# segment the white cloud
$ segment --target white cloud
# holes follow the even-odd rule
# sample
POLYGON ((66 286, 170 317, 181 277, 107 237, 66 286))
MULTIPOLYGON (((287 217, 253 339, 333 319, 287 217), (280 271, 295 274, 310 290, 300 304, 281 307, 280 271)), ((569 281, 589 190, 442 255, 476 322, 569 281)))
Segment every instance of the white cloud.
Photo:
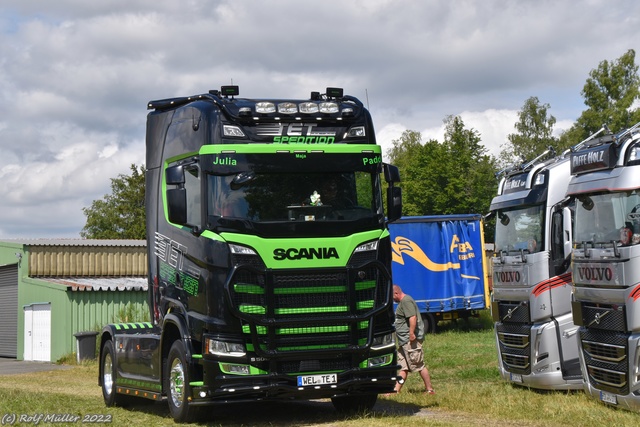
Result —
POLYGON ((129 171, 130 163, 143 164, 146 104, 149 100, 202 93, 233 81, 240 86, 241 97, 303 98, 330 85, 344 87, 345 92, 365 100, 370 94, 372 116, 385 153, 405 129, 421 131, 424 138, 443 139, 443 117, 460 114, 466 126, 477 130, 490 153, 495 155, 516 121, 516 112, 531 95, 550 105, 557 122, 556 129, 568 128, 584 108, 579 92, 589 73, 604 59, 613 60, 640 43, 640 3, 633 0, 592 0, 582 3, 578 14, 573 3, 552 1, 454 0, 449 1, 377 0, 302 2, 291 0, 252 1, 154 0, 96 2, 20 0, 5 0, 0 7, 0 109, 0 155, 2 159, 0 195, 0 236, 76 237, 84 224, 82 208, 109 191, 110 178, 129 171))

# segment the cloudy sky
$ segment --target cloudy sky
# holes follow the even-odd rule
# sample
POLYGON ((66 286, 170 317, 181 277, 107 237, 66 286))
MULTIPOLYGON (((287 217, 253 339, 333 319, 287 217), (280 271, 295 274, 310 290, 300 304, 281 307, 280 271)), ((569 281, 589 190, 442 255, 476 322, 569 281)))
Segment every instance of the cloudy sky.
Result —
POLYGON ((323 91, 328 86, 337 86, 368 103, 374 119, 378 140, 386 148, 406 129, 421 131, 425 138, 442 139, 442 120, 448 115, 460 115, 468 127, 478 130, 490 154, 497 154, 517 119, 517 113, 528 97, 537 96, 558 120, 556 131, 568 128, 585 108, 580 92, 589 74, 602 60, 616 60, 628 50, 640 48, 640 2, 633 0, 481 0, 328 0, 318 1, 274 0, 134 0, 87 1, 83 0, 1 0, 0 11, 0 238, 77 238, 86 220, 81 210, 110 191, 110 179, 128 171, 131 164, 143 165, 146 104, 149 100, 203 93, 232 82, 240 86, 241 97, 307 98, 311 91, 323 91))

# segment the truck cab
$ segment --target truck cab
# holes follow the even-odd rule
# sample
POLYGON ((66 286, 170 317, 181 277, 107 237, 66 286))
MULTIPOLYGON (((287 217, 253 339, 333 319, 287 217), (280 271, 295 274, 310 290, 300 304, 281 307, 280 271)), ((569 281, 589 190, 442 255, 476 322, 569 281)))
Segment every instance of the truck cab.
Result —
POLYGON ((308 100, 238 98, 238 86, 227 86, 201 95, 152 101, 148 104, 146 200, 148 242, 150 323, 137 325, 107 325, 102 332, 100 378, 106 405, 125 403, 131 395, 167 400, 175 421, 191 421, 199 407, 227 401, 330 398, 338 410, 371 409, 380 393, 393 392, 397 370, 393 322, 390 239, 387 224, 402 214, 398 169, 383 163, 369 113, 358 99, 343 94, 342 89, 330 88, 323 94, 314 91, 308 100), (387 210, 382 205, 386 182, 387 210))
POLYGON ((571 314, 571 276, 570 265, 572 222, 572 210, 565 202, 565 194, 570 174, 569 156, 555 156, 550 149, 534 160, 503 171, 497 195, 491 202, 491 214, 496 216, 495 252, 492 262, 493 291, 491 304, 499 359, 499 367, 502 378, 515 384, 540 389, 561 390, 582 388, 576 336, 577 330, 571 314))
POLYGON ((572 269, 575 288, 572 308, 575 324, 580 325, 579 334, 580 360, 587 394, 606 404, 640 412, 640 122, 632 127, 613 135, 606 127, 572 149, 571 158, 572 174, 567 193, 575 202, 575 227, 572 269))

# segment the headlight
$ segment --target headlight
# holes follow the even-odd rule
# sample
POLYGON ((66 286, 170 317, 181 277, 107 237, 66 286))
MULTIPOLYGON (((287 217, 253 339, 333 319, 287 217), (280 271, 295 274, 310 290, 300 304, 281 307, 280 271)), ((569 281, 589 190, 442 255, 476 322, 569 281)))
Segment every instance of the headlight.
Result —
POLYGON ((362 244, 355 248, 354 253, 368 251, 373 251, 377 250, 378 240, 373 241, 362 244))
POLYGON ((379 350, 390 347, 395 347, 395 333, 391 333, 383 336, 374 337, 371 349, 374 350, 379 350))
POLYGON ((237 343, 232 343, 219 340, 211 338, 205 337, 204 344, 204 354, 223 356, 238 357, 242 357, 246 355, 245 349, 243 344, 237 343))
POLYGON ((257 255, 257 254, 253 249, 248 247, 235 244, 229 244, 229 246, 231 253, 238 255, 257 255))

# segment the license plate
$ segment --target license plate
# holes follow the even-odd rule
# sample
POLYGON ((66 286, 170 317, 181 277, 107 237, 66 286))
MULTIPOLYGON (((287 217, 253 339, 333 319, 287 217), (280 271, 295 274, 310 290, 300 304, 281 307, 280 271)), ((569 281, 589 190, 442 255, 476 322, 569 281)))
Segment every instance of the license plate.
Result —
POLYGON ((519 374, 510 373, 510 377, 511 381, 517 383, 522 383, 523 381, 522 376, 523 375, 519 374))
POLYGON ((614 394, 602 391, 600 393, 600 400, 606 403, 617 405, 617 396, 614 394))
POLYGON ((337 384, 337 374, 324 374, 322 375, 316 375, 298 376, 297 379, 298 386, 302 387, 309 386, 317 386, 322 385, 337 384))

